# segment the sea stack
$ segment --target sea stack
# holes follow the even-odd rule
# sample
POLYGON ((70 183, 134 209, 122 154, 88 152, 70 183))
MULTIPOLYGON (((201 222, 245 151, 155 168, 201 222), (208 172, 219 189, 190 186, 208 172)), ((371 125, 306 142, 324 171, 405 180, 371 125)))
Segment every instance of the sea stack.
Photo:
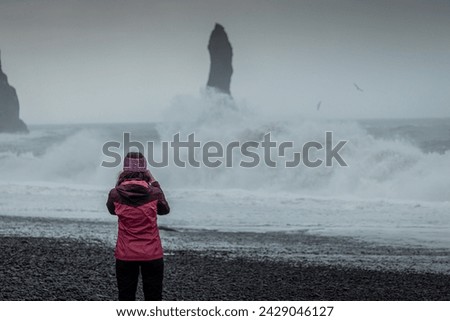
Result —
POLYGON ((18 132, 27 133, 28 129, 26 125, 19 117, 19 103, 15 88, 9 85, 7 76, 2 69, 1 56, 0 52, 0 133, 16 133, 18 132))
POLYGON ((228 37, 223 26, 216 23, 209 40, 208 48, 211 62, 209 76, 207 86, 215 89, 219 92, 227 94, 231 96, 230 87, 231 77, 233 72, 232 63, 232 47, 228 39, 228 37))

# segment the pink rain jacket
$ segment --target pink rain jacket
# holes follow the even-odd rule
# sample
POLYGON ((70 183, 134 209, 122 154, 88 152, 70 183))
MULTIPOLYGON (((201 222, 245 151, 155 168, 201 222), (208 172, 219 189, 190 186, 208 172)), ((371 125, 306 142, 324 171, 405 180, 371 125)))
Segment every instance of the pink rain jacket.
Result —
POLYGON ((107 203, 107 207, 110 213, 118 216, 118 235, 115 252, 115 257, 120 260, 129 261, 147 261, 163 258, 163 252, 157 224, 157 214, 163 215, 169 213, 170 209, 168 204, 158 182, 155 181, 150 184, 141 180, 127 180, 120 184, 110 191, 107 203))

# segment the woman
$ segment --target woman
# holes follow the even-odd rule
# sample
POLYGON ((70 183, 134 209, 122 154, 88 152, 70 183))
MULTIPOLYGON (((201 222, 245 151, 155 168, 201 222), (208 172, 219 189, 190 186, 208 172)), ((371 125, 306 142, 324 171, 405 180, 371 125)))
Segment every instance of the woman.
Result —
POLYGON ((124 160, 123 172, 119 175, 116 187, 110 191, 107 203, 107 207, 110 213, 118 216, 118 235, 115 252, 116 264, 116 274, 119 293, 119 300, 135 301, 139 273, 140 269, 142 277, 144 296, 145 300, 162 300, 162 288, 164 264, 163 259, 163 252, 157 224, 157 214, 161 215, 168 214, 170 209, 158 182, 152 176, 147 167, 147 161, 141 153, 128 153, 124 160))

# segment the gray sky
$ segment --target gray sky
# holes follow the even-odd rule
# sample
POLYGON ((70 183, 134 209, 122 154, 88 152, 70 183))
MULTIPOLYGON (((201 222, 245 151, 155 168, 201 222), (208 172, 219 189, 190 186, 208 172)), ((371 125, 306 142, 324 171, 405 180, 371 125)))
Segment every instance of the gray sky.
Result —
POLYGON ((364 118, 369 117, 450 117, 450 0, 318 0, 278 1, 256 0, 224 1, 202 0, 191 1, 173 0, 155 1, 131 0, 0 0, 0 46, 4 70, 18 92, 21 105, 21 117, 29 123, 157 121, 176 95, 198 95, 206 82, 209 69, 209 56, 206 48, 209 36, 216 21, 224 25, 234 49, 234 71, 231 90, 235 99, 270 114, 285 115, 296 113, 308 117, 364 118), (365 92, 357 91, 352 83, 357 83, 365 92), (322 100, 320 113, 315 107, 322 100))

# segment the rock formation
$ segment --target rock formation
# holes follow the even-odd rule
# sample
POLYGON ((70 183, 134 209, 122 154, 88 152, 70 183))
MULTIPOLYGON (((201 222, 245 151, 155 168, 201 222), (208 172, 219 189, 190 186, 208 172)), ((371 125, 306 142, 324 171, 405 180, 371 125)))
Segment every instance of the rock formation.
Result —
POLYGON ((27 126, 19 117, 19 103, 16 91, 13 87, 9 85, 7 75, 2 71, 1 56, 0 54, 0 133, 3 132, 13 133, 16 132, 28 132, 27 126))
POLYGON ((207 83, 207 87, 215 88, 217 91, 231 95, 230 88, 231 77, 233 72, 232 63, 232 48, 227 35, 223 26, 216 23, 209 40, 208 48, 211 62, 210 67, 209 78, 207 83))

